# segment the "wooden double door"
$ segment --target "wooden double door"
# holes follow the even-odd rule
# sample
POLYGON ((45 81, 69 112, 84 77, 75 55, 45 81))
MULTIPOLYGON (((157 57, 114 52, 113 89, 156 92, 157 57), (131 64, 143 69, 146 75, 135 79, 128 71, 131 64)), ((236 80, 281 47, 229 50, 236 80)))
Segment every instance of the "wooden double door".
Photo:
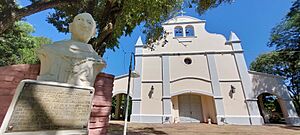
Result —
POLYGON ((199 123, 203 121, 202 108, 201 101, 201 97, 200 95, 188 94, 182 94, 184 95, 179 95, 178 99, 179 105, 179 114, 180 122, 184 123, 197 122, 199 123))

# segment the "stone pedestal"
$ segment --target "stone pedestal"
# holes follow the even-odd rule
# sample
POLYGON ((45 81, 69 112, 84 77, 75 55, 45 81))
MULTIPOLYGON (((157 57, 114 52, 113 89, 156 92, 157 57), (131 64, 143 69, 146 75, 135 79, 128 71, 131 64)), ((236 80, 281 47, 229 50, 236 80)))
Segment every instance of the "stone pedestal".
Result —
MULTIPOLYGON (((108 110, 112 109, 110 103, 112 95, 112 91, 114 76, 107 74, 101 73, 96 76, 95 86, 94 84, 95 90, 95 95, 101 96, 94 99, 95 104, 95 109, 90 117, 90 122, 89 135, 95 135, 106 134, 107 132, 109 116, 108 110), (102 114, 102 116, 97 115, 97 112, 102 114), (96 105, 102 102, 104 104, 96 105), (101 111, 99 108, 103 108, 101 111), (98 109, 97 111, 97 105, 98 109)), ((19 64, 21 65, 15 65, 3 67, 0 67, 0 109, 1 107, 0 114, 0 126, 10 104, 14 94, 15 94, 16 88, 20 81, 24 79, 35 79, 39 73, 40 65, 19 64)), ((66 131, 56 131, 55 134, 62 134, 66 133, 66 131)))
POLYGON ((63 83, 52 82, 48 82, 29 80, 23 80, 19 85, 3 122, 0 133, 4 135, 42 135, 40 134, 55 135, 61 134, 68 135, 85 135, 89 132, 87 127, 91 109, 91 104, 94 92, 94 87, 82 87, 67 84, 63 83))

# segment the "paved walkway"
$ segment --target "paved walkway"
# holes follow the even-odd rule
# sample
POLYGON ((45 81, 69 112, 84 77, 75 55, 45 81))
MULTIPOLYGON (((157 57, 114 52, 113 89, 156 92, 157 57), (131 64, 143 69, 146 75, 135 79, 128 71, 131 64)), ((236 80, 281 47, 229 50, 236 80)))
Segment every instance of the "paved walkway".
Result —
MULTIPOLYGON (((223 126, 203 124, 196 123, 190 124, 147 124, 133 123, 129 123, 128 126, 128 135, 300 135, 300 127, 294 127, 283 125, 275 125, 253 126, 247 126, 227 125, 223 125, 223 126)), ((123 134, 123 122, 111 122, 110 124, 109 131, 109 135, 119 135, 123 134)))

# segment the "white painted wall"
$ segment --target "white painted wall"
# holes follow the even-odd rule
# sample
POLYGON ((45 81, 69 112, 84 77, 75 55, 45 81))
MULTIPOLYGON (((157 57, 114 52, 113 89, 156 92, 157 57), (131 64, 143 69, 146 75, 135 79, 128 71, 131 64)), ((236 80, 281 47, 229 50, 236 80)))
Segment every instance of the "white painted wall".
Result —
MULTIPOLYGON (((240 124, 244 125, 255 124, 261 124, 261 118, 257 112, 256 96, 266 87, 279 95, 283 95, 287 93, 282 91, 284 88, 277 79, 271 79, 267 77, 262 77, 256 74, 250 74, 252 82, 249 81, 247 69, 244 60, 242 49, 238 38, 235 33, 232 33, 228 43, 223 35, 210 33, 205 30, 205 21, 186 16, 179 16, 169 20, 162 25, 168 34, 166 39, 168 43, 162 47, 162 40, 154 44, 155 50, 152 51, 148 48, 142 48, 141 40, 139 39, 136 46, 136 59, 139 59, 141 70, 141 83, 136 85, 141 85, 141 95, 138 94, 136 100, 137 104, 140 104, 138 114, 134 114, 134 119, 138 122, 162 123, 165 116, 165 112, 171 112, 171 122, 179 122, 179 118, 178 95, 190 93, 201 95, 203 111, 203 120, 207 123, 207 118, 211 117, 213 122, 218 122, 218 124, 240 124), (183 33, 188 25, 194 26, 194 30, 195 36, 191 37, 174 37, 174 28, 177 26, 183 26, 183 33), (184 63, 184 58, 189 58, 193 61, 190 65, 184 63), (235 89, 235 93, 230 93, 232 85, 235 89), (257 95, 247 99, 249 95, 257 95), (167 104, 168 102, 171 99, 172 104, 167 104), (168 111, 163 109, 171 109, 168 111), (252 91, 251 86, 253 86, 253 91, 252 91)), ((127 78, 115 79, 114 94, 123 88, 127 88, 127 78)), ((289 113, 289 116, 294 117, 293 113, 289 113)))

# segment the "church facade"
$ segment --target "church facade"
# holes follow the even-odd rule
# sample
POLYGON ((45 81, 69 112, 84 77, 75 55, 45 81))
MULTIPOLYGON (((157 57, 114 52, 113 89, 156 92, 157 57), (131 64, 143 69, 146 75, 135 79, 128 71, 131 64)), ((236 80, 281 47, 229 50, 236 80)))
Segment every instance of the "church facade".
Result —
MULTIPOLYGON (((220 125, 227 124, 250 125, 260 125, 264 124, 264 117, 259 108, 258 96, 263 93, 269 93, 277 96, 286 122, 293 125, 300 125, 300 121, 298 117, 291 99, 286 88, 283 85, 283 79, 279 77, 262 73, 248 71, 244 57, 241 42, 237 35, 232 32, 228 40, 222 35, 209 33, 205 30, 205 21, 188 16, 178 16, 169 20, 163 24, 166 34, 165 38, 155 44, 153 48, 145 47, 140 37, 135 46, 135 71, 139 73, 141 77, 132 79, 130 94, 132 101, 132 105, 130 118, 130 122, 148 123, 180 123, 189 122, 214 123, 220 125)), ((116 77, 114 85, 113 94, 115 96, 121 93, 126 93, 127 85, 128 75, 116 77)))

